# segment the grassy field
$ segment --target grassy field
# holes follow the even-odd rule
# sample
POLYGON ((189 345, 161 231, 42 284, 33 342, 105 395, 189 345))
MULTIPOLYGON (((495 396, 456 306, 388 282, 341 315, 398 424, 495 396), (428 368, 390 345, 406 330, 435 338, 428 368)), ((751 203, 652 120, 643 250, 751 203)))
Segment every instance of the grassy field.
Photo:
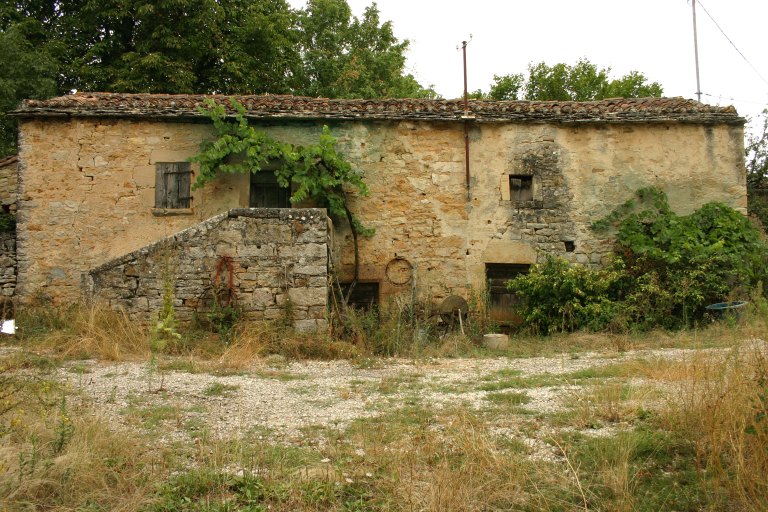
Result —
POLYGON ((331 510, 465 510, 768 511, 768 353, 764 312, 694 331, 632 335, 575 334, 568 336, 514 339, 508 352, 487 352, 457 334, 410 351, 407 361, 428 369, 371 377, 370 369, 394 364, 353 343, 334 342, 320 336, 298 335, 270 326, 240 326, 227 345, 214 338, 192 336, 153 351, 152 336, 114 314, 93 308, 47 318, 21 319, 22 334, 0 344, 0 510, 248 511, 331 510), (341 426, 306 426, 306 441, 274 440, 267 429, 247 429, 220 436, 199 418, 205 412, 196 404, 162 401, 165 376, 212 375, 199 394, 201 400, 231 401, 246 389, 223 379, 236 375, 310 389, 313 377, 295 372, 289 362, 306 357, 348 359, 352 374, 337 399, 375 395, 375 411, 341 426), (86 391, 94 358, 107 371, 114 362, 129 361, 146 369, 147 386, 117 412, 125 429, 107 420, 101 407, 118 399, 109 396, 97 404, 86 391), (489 369, 470 379, 430 380, 428 365, 447 355, 487 362, 489 369), (578 370, 557 372, 526 370, 534 357, 580 364, 578 370), (535 407, 542 393, 555 398, 556 408, 535 407), (431 399, 437 392, 456 399, 439 403, 431 399))

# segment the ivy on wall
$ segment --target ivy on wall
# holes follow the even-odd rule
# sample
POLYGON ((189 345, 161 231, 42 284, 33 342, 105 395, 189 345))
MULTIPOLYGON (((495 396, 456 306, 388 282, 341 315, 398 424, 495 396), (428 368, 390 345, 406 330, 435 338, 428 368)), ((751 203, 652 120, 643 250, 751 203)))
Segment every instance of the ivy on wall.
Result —
POLYGON ((199 188, 214 180, 220 173, 239 174, 260 173, 265 166, 277 164, 277 168, 264 172, 274 172, 279 185, 293 190, 289 201, 297 203, 308 199, 327 209, 333 219, 345 219, 349 224, 353 235, 355 256, 353 281, 357 282, 359 269, 358 235, 371 236, 375 230, 365 227, 349 208, 348 190, 352 189, 361 196, 368 196, 369 190, 362 177, 336 149, 337 140, 332 136, 329 128, 324 125, 317 144, 300 146, 278 141, 249 125, 245 107, 233 98, 229 101, 236 114, 229 118, 225 106, 210 99, 199 110, 212 120, 217 139, 201 142, 201 151, 189 160, 201 164, 193 189, 199 188))

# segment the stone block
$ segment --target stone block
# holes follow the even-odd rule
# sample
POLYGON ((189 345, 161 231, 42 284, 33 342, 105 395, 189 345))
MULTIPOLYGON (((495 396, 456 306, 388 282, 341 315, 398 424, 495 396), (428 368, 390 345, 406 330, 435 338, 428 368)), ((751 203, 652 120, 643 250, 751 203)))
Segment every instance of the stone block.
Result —
POLYGON ((317 276, 323 276, 327 275, 327 265, 306 265, 304 266, 296 267, 292 270, 294 275, 317 276))
POLYGON ((324 288, 292 288, 288 290, 288 295, 290 299, 295 305, 300 307, 319 306, 325 306, 327 303, 327 290, 324 288))
POLYGON ((271 289, 267 288, 259 288, 254 290, 250 297, 250 304, 259 308, 266 308, 275 305, 275 299, 271 289))
POLYGON ((327 328, 327 323, 325 320, 309 319, 295 320, 293 324, 295 330, 299 332, 317 332, 323 330, 327 328))

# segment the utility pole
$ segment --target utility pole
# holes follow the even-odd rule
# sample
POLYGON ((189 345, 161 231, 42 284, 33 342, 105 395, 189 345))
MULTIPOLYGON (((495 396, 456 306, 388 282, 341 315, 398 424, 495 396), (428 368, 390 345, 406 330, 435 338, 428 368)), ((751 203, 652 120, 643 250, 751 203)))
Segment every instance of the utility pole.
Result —
POLYGON ((467 70, 467 64, 466 49, 469 41, 462 41, 463 63, 464 96, 464 116, 463 114, 464 124, 465 166, 465 176, 467 200, 471 201, 470 184, 470 170, 469 135, 469 121, 470 117, 468 106, 467 70))
POLYGON ((696 0, 691 0, 692 7, 693 21, 694 44, 695 56, 695 62, 696 78, 697 90, 696 94, 699 102, 701 102, 701 89, 700 84, 699 61, 697 35, 696 10, 696 0))

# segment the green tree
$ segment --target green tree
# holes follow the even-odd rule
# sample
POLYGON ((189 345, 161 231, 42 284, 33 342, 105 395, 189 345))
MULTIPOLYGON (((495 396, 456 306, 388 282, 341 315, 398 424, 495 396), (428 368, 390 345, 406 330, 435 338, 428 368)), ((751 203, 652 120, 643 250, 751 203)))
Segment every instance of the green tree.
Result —
POLYGON ((44 51, 37 51, 17 27, 0 33, 0 157, 9 155, 14 153, 16 149, 16 120, 7 116, 7 112, 16 108, 23 98, 44 98, 56 94, 56 79, 57 66, 56 61, 44 51))
POLYGON ((60 14, 54 34, 70 51, 60 84, 62 88, 96 91, 170 93, 241 93, 288 92, 287 80, 298 63, 298 56, 294 49, 295 38, 292 32, 295 16, 284 0, 265 0, 254 2, 243 0, 165 0, 161 2, 145 0, 58 1, 60 14))
POLYGON ((497 100, 517 100, 525 84, 525 78, 523 74, 511 74, 502 76, 494 75, 493 78, 494 82, 488 95, 488 99, 497 100))
POLYGON ((614 97, 660 97, 663 92, 661 85, 656 82, 649 83, 647 78, 642 73, 635 71, 617 79, 609 78, 610 68, 601 68, 585 59, 580 59, 575 65, 560 63, 550 66, 543 62, 529 64, 527 77, 522 74, 496 75, 487 97, 496 100, 515 100, 520 99, 531 100, 590 101, 614 97))
POLYGON ((310 96, 338 98, 427 97, 436 97, 434 90, 422 87, 405 69, 406 53, 410 42, 398 40, 394 35, 391 22, 381 23, 378 9, 375 3, 366 8, 362 18, 353 17, 346 0, 310 0, 306 8, 299 13, 299 28, 303 66, 297 93, 310 96))
POLYGON ((768 108, 760 115, 757 132, 747 133, 745 148, 748 202, 748 210, 750 214, 758 218, 763 226, 764 230, 768 230, 768 108))
MULTIPOLYGON (((423 87, 404 70, 408 42, 395 38, 391 22, 381 22, 376 4, 370 5, 360 19, 352 16, 347 0, 311 0, 305 10, 292 10, 286 0, 20 0, 0 3, 0 35, 3 39, 3 66, 9 68, 0 78, 4 89, 0 94, 3 112, 13 108, 22 97, 45 97, 75 89, 83 91, 178 93, 260 94, 265 93, 336 97, 436 97, 434 90, 423 87)), ((5 152, 13 150, 11 122, 0 117, 0 137, 5 152)))
POLYGON ((375 3, 368 7, 361 18, 353 17, 346 0, 311 0, 306 9, 295 11, 283 0, 28 0, 0 9, 0 26, 25 25, 25 31, 35 35, 41 45, 56 49, 52 54, 62 63, 58 85, 60 90, 168 93, 208 93, 231 94, 289 93, 303 95, 337 97, 381 97, 426 96, 434 92, 420 86, 412 76, 405 73, 405 55, 409 41, 400 41, 394 35, 391 22, 382 23, 375 3))

